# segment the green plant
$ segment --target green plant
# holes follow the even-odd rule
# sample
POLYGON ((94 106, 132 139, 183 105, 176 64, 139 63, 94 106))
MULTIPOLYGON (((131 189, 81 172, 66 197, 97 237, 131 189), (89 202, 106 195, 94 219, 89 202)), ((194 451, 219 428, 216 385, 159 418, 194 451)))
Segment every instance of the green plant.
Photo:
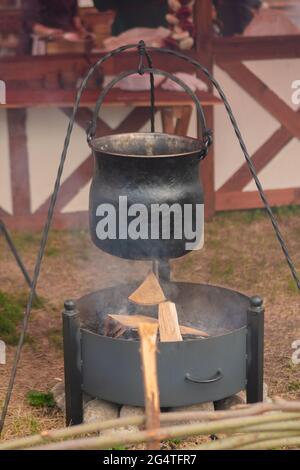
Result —
POLYGON ((46 248, 45 252, 45 256, 50 257, 55 257, 59 256, 61 252, 60 252, 59 248, 58 248, 54 246, 50 246, 46 248))
POLYGON ((294 380, 296 381, 292 381, 288 383, 288 390, 292 392, 296 392, 300 390, 300 381, 298 380, 294 380))
POLYGON ((181 439, 170 439, 166 442, 174 445, 179 445, 182 441, 181 439))
POLYGON ((41 392, 34 390, 32 390, 27 393, 26 397, 27 401, 31 406, 39 408, 45 408, 43 407, 53 408, 55 405, 55 401, 52 393, 50 392, 41 392))

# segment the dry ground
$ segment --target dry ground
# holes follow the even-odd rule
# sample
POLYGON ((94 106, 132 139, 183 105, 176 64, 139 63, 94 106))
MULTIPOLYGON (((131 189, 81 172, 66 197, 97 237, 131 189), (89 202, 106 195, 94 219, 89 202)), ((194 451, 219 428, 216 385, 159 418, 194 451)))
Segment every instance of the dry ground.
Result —
MULTIPOLYGON (((291 342, 300 338, 300 298, 271 227, 264 213, 259 211, 218 214, 212 222, 206 223, 206 240, 204 249, 173 262, 173 278, 177 280, 204 282, 227 286, 241 291, 249 295, 258 294, 264 298, 266 310, 265 351, 265 379, 269 386, 269 396, 279 395, 291 399, 300 399, 300 367, 291 363, 291 342)), ((23 352, 3 437, 4 439, 27 434, 63 425, 63 415, 57 410, 50 411, 32 408, 26 401, 26 393, 30 390, 48 391, 59 380, 63 379, 63 365, 61 343, 61 311, 65 298, 75 298, 100 288, 131 279, 142 280, 150 265, 143 262, 132 262, 116 259, 101 252, 92 246, 87 232, 82 231, 66 232, 52 232, 47 247, 38 288, 38 292, 42 299, 42 304, 32 312, 27 340, 23 352)), ((27 288, 2 238, 0 242, 0 292, 24 298, 27 288)), ((290 208, 277 211, 280 223, 294 260, 300 271, 300 208, 290 208)), ((14 238, 28 269, 32 273, 36 256, 40 234, 15 234, 14 238)), ((9 345, 7 366, 0 366, 0 404, 4 396, 15 347, 9 345)))

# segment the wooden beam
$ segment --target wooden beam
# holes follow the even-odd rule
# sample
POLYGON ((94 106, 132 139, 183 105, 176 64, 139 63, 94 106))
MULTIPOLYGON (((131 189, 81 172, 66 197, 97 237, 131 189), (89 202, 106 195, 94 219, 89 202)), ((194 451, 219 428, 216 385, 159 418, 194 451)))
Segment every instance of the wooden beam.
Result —
POLYGON ((13 211, 13 215, 30 214, 30 192, 29 169, 29 161, 27 145, 26 120, 26 110, 22 108, 18 109, 8 110, 7 114, 9 145, 10 171, 13 211))
MULTIPOLYGON (((216 193, 216 210, 219 211, 236 210, 260 208, 264 207, 263 203, 257 191, 247 191, 219 192, 216 193)), ((265 190, 265 193, 271 206, 278 206, 300 204, 300 188, 287 188, 285 189, 265 190)))
MULTIPOLYGON (((89 54, 89 63, 84 54, 65 54, 41 56, 17 56, 0 58, 1 79, 7 82, 11 80, 42 80, 49 73, 55 73, 59 74, 62 71, 71 70, 78 76, 82 75, 83 71, 87 71, 90 67, 90 65, 95 63, 107 53, 102 51, 101 52, 89 54)), ((106 75, 114 75, 119 73, 124 70, 137 69, 138 63, 138 56, 136 50, 132 50, 111 58, 103 63, 101 67, 103 71, 106 75)), ((178 60, 178 58, 164 54, 155 51, 151 51, 154 67, 165 70, 167 61, 167 67, 169 72, 176 72, 181 71, 190 72, 194 71, 194 67, 186 62, 178 60)))
MULTIPOLYGON (((86 131, 88 124, 92 120, 93 116, 93 112, 88 108, 82 107, 78 109, 76 117, 76 122, 82 129, 86 131)), ((105 123, 102 119, 98 117, 96 131, 96 135, 100 137, 100 136, 113 133, 111 127, 105 123)), ((68 117, 71 118, 73 111, 73 109, 69 107, 63 107, 59 109, 68 117)))
MULTIPOLYGON (((207 156, 200 164, 200 176, 202 180, 204 190, 205 218, 206 220, 210 220, 213 216, 215 212, 215 198, 214 175, 214 143, 210 148, 207 156)), ((213 108, 211 107, 206 109, 205 113, 208 127, 210 129, 214 129, 214 117, 213 108)))
POLYGON ((191 119, 192 111, 193 110, 192 106, 182 106, 174 108, 174 113, 176 118, 175 133, 177 135, 185 136, 187 135, 191 119))
MULTIPOLYGON (((43 88, 37 89, 17 88, 9 87, 9 80, 7 83, 7 105, 0 105, 0 108, 41 107, 42 106, 61 107, 69 107, 73 108, 76 95, 76 89, 55 89, 47 90, 43 88)), ((121 106, 126 105, 136 107, 147 107, 149 110, 149 92, 143 91, 129 92, 125 90, 114 89, 109 92, 108 97, 103 104, 103 106, 121 106)), ((155 99, 157 108, 165 106, 190 106, 194 104, 193 100, 184 92, 175 92, 158 89, 155 92, 155 99)), ((82 96, 81 103, 81 107, 93 107, 99 96, 99 90, 85 90, 82 96)), ((220 100, 211 93, 203 92, 198 92, 197 95, 203 107, 220 104, 220 100)))
POLYGON ((12 217, 11 215, 2 208, 0 206, 0 218, 8 218, 12 217))
POLYGON ((122 121, 118 127, 111 132, 115 134, 121 133, 132 132, 137 132, 149 121, 150 117, 150 106, 144 107, 135 107, 126 118, 122 121))
MULTIPOLYGON (((270 137, 253 155, 251 158, 258 174, 292 139, 293 137, 289 131, 282 125, 278 130, 273 133, 270 137)), ((249 170, 247 162, 246 162, 220 187, 219 192, 225 192, 240 191, 252 180, 252 176, 249 170)))
POLYGON ((294 59, 298 59, 300 56, 300 35, 284 35, 280 36, 252 37, 243 37, 217 38, 213 38, 213 53, 215 61, 219 64, 224 63, 255 60, 294 59))
MULTIPOLYGON (((7 217, 4 213, 1 217, 3 221, 7 226, 9 230, 26 231, 39 232, 44 226, 46 221, 47 213, 43 212, 44 213, 36 213, 29 216, 22 215, 18 216, 14 216, 8 215, 7 217)), ((58 212, 54 214, 53 222, 51 227, 56 230, 79 229, 88 229, 88 215, 89 215, 88 211, 76 211, 78 212, 62 213, 58 212)))
MULTIPOLYGON (((213 68, 213 59, 212 48, 213 44, 212 23, 212 0, 196 0, 194 14, 196 29, 196 48, 197 60, 212 72, 213 68)), ((205 196, 205 217, 207 221, 212 218, 215 212, 215 201, 214 178, 214 148, 212 144, 210 148, 208 156, 200 165, 200 173, 203 184, 205 196)), ((205 108, 205 114, 208 128, 213 130, 214 126, 214 119, 212 106, 205 108)), ((198 76, 207 83, 209 92, 212 93, 212 84, 201 72, 197 71, 198 76)))
POLYGON ((280 98, 261 80, 244 65, 240 63, 235 63, 233 64, 221 64, 221 68, 237 83, 253 98, 262 106, 274 117, 292 133, 295 137, 300 138, 300 122, 299 115, 295 112, 280 98))
MULTIPOLYGON (((55 210, 60 211, 79 193, 83 186, 91 180, 93 172, 93 158, 91 154, 84 162, 80 164, 73 173, 67 177, 65 181, 61 184, 57 199, 55 210)), ((42 213, 46 213, 48 209, 50 203, 51 195, 39 207, 35 212, 36 214, 42 213)))

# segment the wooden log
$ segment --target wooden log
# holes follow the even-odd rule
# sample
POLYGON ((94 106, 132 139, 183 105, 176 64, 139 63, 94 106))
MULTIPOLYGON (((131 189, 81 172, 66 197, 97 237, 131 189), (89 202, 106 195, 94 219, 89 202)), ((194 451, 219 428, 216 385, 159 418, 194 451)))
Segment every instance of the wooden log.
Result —
MULTIPOLYGON (((158 324, 158 319, 151 317, 143 315, 135 315, 109 314, 107 317, 107 321, 112 321, 117 323, 125 328, 138 329, 139 325, 146 322, 151 323, 158 324)), ((187 335, 192 336, 208 337, 210 335, 205 332, 201 330, 196 328, 183 325, 179 325, 181 336, 187 335)), ((116 330, 118 331, 120 327, 116 330)))
MULTIPOLYGON (((139 332, 141 343, 141 347, 140 351, 144 383, 145 409, 146 417, 146 428, 148 431, 160 429, 160 410, 159 391, 157 375, 156 345, 158 325, 153 323, 146 323, 142 322, 139 326, 139 332)), ((159 440, 154 440, 147 443, 148 450, 160 450, 160 444, 159 440)))
POLYGON ((178 321, 178 317, 176 307, 174 303, 170 301, 159 304, 159 312, 158 317, 159 325, 160 341, 163 342, 182 341, 182 336, 180 330, 178 321))
POLYGON ((157 278, 153 272, 151 271, 147 276, 143 282, 128 298, 131 302, 142 305, 156 305, 167 300, 157 278))

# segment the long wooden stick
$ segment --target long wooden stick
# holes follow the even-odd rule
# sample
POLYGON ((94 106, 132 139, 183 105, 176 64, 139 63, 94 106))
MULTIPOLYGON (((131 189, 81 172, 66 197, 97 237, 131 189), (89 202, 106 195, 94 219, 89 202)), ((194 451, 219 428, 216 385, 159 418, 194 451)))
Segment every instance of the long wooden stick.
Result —
MULTIPOLYGON (((182 438, 202 434, 209 435, 215 433, 223 433, 246 432, 247 427, 255 423, 270 422, 274 422, 274 428, 276 431, 276 423, 288 419, 295 419, 299 420, 299 413, 279 413, 258 417, 254 416, 242 418, 236 418, 225 420, 221 422, 199 423, 177 425, 170 427, 141 431, 134 433, 122 432, 104 436, 73 440, 49 444, 38 447, 33 447, 33 449, 44 450, 79 450, 84 449, 89 450, 98 449, 104 449, 121 445, 128 445, 146 442, 161 441, 174 438, 182 438)), ((300 422, 299 424, 299 441, 300 439, 300 422)))
MULTIPOLYGON (((139 326, 139 332, 141 343, 141 355, 144 385, 144 386, 146 421, 146 430, 151 431, 160 428, 160 410, 159 391, 157 373, 157 362, 156 353, 157 349, 156 345, 158 328, 158 324, 148 323, 141 323, 139 326)), ((148 450, 156 450, 160 449, 160 441, 155 439, 151 440, 147 446, 148 450)))
MULTIPOLYGON (((184 421, 201 421, 199 424, 201 429, 197 429, 196 434, 205 433, 209 428, 203 428, 203 424, 217 424, 219 433, 221 426, 228 434, 228 425, 230 420, 239 418, 242 425, 247 417, 259 418, 259 422, 252 420, 251 424, 238 428, 234 428, 233 432, 243 433, 243 434, 268 431, 271 439, 275 432, 281 432, 284 437, 286 431, 296 432, 295 426, 300 434, 300 402, 288 402, 281 400, 277 400, 273 403, 261 403, 245 406, 242 408, 223 411, 173 412, 161 413, 160 417, 161 423, 168 423, 184 421), (272 416, 278 420, 270 424, 269 417, 272 416)), ((0 450, 12 450, 53 443, 58 440, 74 438, 106 429, 112 429, 125 426, 132 424, 141 425, 145 422, 145 416, 136 416, 132 417, 115 419, 103 422, 98 420, 93 422, 66 428, 48 431, 44 431, 39 434, 11 440, 0 443, 0 450)), ((123 445, 128 443, 127 435, 123 445)), ((175 426, 167 428, 174 430, 175 426)), ((233 436, 224 439, 230 439, 237 436, 233 436)), ((62 441, 61 445, 67 444, 62 441)), ((224 441, 219 439, 218 443, 224 441)), ((75 438, 74 443, 78 442, 75 438)))
MULTIPOLYGON (((96 420, 92 422, 60 429, 56 429, 48 431, 44 431, 38 434, 21 438, 14 439, 0 443, 0 450, 11 450, 29 447, 47 442, 53 442, 57 440, 77 437, 80 435, 89 434, 103 430, 124 427, 128 425, 135 425, 139 426, 144 424, 145 420, 145 416, 136 416, 125 418, 118 418, 106 421, 96 420)), ((233 418, 247 416, 259 415, 271 411, 278 410, 278 405, 269 403, 259 403, 240 409, 222 411, 204 411, 182 412, 169 412, 161 413, 160 417, 161 423, 171 423, 185 421, 196 421, 213 420, 213 421, 233 418)), ((283 410, 289 405, 287 411, 300 411, 300 403, 294 402, 294 404, 285 402, 283 410)))
POLYGON ((285 432, 279 431, 281 432, 250 433, 231 436, 221 439, 207 443, 201 445, 194 448, 196 450, 230 450, 239 449, 244 446, 256 443, 263 443, 271 438, 275 439, 298 436, 299 438, 299 432, 293 431, 285 432))

